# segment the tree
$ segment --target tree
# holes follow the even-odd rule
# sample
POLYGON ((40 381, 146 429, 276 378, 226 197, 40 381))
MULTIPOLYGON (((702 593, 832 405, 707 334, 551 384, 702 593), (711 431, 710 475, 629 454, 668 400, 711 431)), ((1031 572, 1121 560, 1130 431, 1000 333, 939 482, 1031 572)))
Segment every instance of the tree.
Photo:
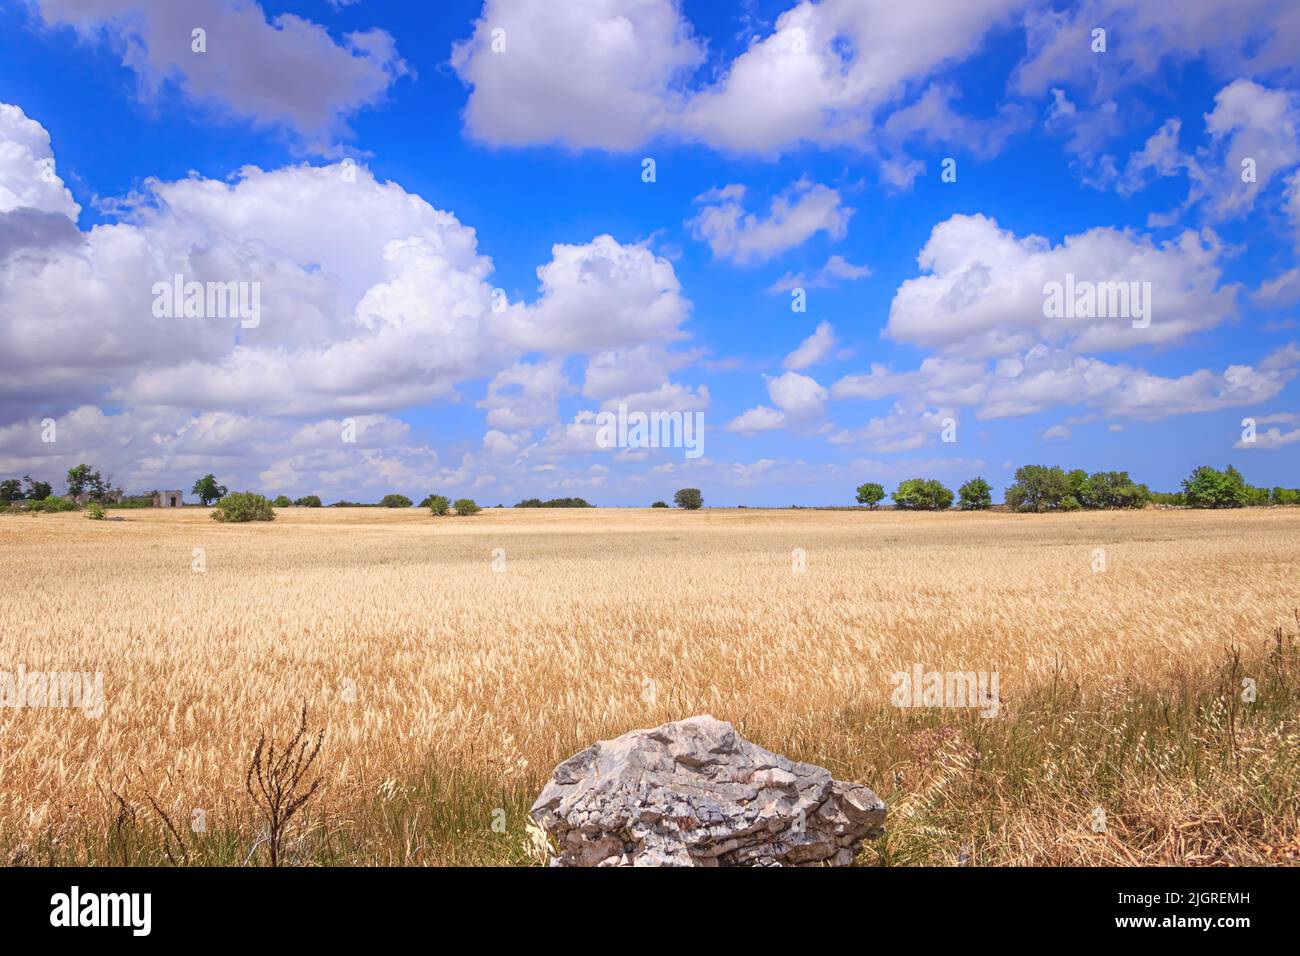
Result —
POLYGON ((1126 471, 1095 472, 1088 480, 1089 496, 1081 502, 1085 507, 1106 509, 1143 507, 1150 499, 1151 495, 1145 485, 1140 485, 1133 482, 1126 471))
POLYGON ((472 515, 477 513, 482 510, 473 499, 465 498, 455 500, 454 507, 457 515, 472 515))
POLYGON ((97 497, 102 497, 105 491, 105 483, 99 472, 91 469, 89 465, 82 463, 68 470, 66 481, 68 495, 73 498, 89 491, 97 497))
POLYGON ((224 495, 217 503, 216 508, 211 514, 212 519, 221 522, 241 523, 255 521, 273 521, 275 516, 271 502, 263 496, 247 492, 235 492, 224 495))
POLYGON ((1247 504, 1249 497, 1248 489, 1240 473, 1230 465, 1223 473, 1209 466, 1200 466, 1182 484, 1186 503, 1197 508, 1241 507, 1247 504))
POLYGON ((227 495, 227 487, 218 484, 213 474, 209 473, 195 482, 190 492, 198 497, 202 505, 206 506, 211 502, 219 500, 227 495))
POLYGON ((526 499, 518 503, 513 507, 520 508, 586 508, 593 507, 589 502, 579 497, 554 498, 546 501, 535 498, 526 499))
POLYGON ((674 504, 679 507, 688 510, 697 510, 701 508, 703 504, 702 494, 699 489, 693 488, 684 488, 677 491, 674 496, 674 504))
POLYGON ((276 497, 273 502, 274 506, 278 508, 290 507, 294 504, 287 496, 282 494, 276 497))
POLYGON ((951 507, 954 496, 952 491, 936 480, 916 478, 900 482, 892 497, 899 508, 905 510, 945 510, 951 507))
POLYGON ((451 507, 451 502, 447 497, 437 494, 428 496, 421 505, 428 508, 434 516, 447 516, 451 507))
POLYGON ((8 479, 0 482, 0 500, 5 501, 10 501, 17 500, 22 498, 22 482, 18 479, 8 479))
POLYGON ((403 495, 394 493, 384 496, 380 503, 382 507, 393 508, 408 508, 412 507, 412 500, 403 495))
POLYGON ((1079 507, 1097 507, 1094 498, 1094 490, 1087 472, 1082 469, 1074 469, 1067 473, 1066 478, 1070 488, 1070 493, 1079 507))
POLYGON ((24 480, 27 485, 26 498, 32 500, 42 501, 51 496, 53 491, 51 483, 36 480, 28 476, 24 476, 24 480))
POLYGON ((867 505, 869 509, 874 510, 877 505, 885 496, 885 489, 878 483, 865 483, 856 489, 856 501, 860 504, 867 505))
POLYGON ((1059 509, 1067 496, 1073 496, 1070 479, 1059 466, 1026 465, 1016 470, 1014 483, 1006 490, 1005 499, 1006 505, 1021 511, 1045 511, 1059 509))
MULTIPOLYGON (((1294 505, 1300 502, 1300 490, 1275 487, 1270 491, 1270 503, 1276 505, 1294 505)), ((4 494, 0 494, 1 499, 4 494)))
POLYGON ((974 477, 959 487, 958 491, 959 501, 959 509, 964 510, 985 510, 992 506, 991 485, 981 477, 974 477))
POLYGON ((651 508, 668 508, 667 503, 661 500, 659 500, 652 503, 651 508))
POLYGON ((303 507, 319 508, 323 506, 321 500, 318 495, 309 495, 298 498, 293 502, 294 506, 303 507))

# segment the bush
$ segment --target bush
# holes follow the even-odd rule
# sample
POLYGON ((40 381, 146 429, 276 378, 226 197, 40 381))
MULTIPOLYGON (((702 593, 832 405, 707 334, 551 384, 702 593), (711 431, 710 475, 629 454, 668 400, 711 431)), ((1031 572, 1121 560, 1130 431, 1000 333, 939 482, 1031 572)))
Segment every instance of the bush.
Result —
POLYGON ((77 506, 73 500, 51 494, 34 502, 29 509, 34 512, 67 512, 76 510, 77 506))
POLYGON ((482 510, 473 499, 463 498, 455 501, 454 506, 457 515, 472 515, 477 513, 482 510))
POLYGON ((674 496, 674 503, 679 507, 688 510, 697 510, 701 508, 703 503, 702 495, 699 489, 693 488, 685 488, 677 491, 674 496))
POLYGON ((87 504, 86 517, 90 520, 105 520, 105 509, 97 502, 92 501, 87 504))
POLYGON ((212 519, 223 522, 273 521, 275 516, 271 501, 261 495, 247 492, 233 492, 226 495, 217 502, 216 509, 211 514, 212 519))
POLYGON ((274 499, 273 504, 275 507, 280 508, 291 507, 293 504, 292 500, 285 495, 279 495, 274 499))
POLYGON ((1268 489, 1260 487, 1246 485, 1246 505, 1252 507, 1267 506, 1270 502, 1270 494, 1268 489))
POLYGON ((937 480, 916 478, 902 481, 892 496, 897 506, 904 510, 945 510, 951 507, 954 497, 953 492, 937 480))
POLYGON ((866 483, 856 488, 856 501, 860 504, 866 505, 873 510, 876 506, 885 496, 885 492, 883 486, 877 483, 866 483))
POLYGON ((390 494, 383 497, 380 503, 382 507, 393 508, 408 508, 412 507, 413 502, 406 496, 399 494, 390 494))
POLYGON ((321 499, 315 495, 308 495, 297 499, 293 502, 294 506, 303 507, 310 507, 317 508, 322 507, 321 499))
POLYGON ((1274 487, 1270 493, 1270 503, 1277 505, 1294 505, 1300 502, 1300 490, 1274 487))
POLYGON ((451 503, 447 497, 440 495, 429 495, 421 505, 428 507, 433 515, 438 516, 444 516, 448 514, 451 503))
POLYGON ((651 508, 667 508, 669 507, 667 503, 661 500, 659 500, 652 503, 651 508))
POLYGON ((991 485, 981 477, 974 477, 959 487, 958 491, 959 501, 959 509, 964 510, 985 510, 992 506, 991 485))
POLYGON ((1200 466, 1182 484, 1184 496, 1187 504, 1197 508, 1243 507, 1249 500, 1249 491, 1241 475, 1231 466, 1221 472, 1209 466, 1200 466))

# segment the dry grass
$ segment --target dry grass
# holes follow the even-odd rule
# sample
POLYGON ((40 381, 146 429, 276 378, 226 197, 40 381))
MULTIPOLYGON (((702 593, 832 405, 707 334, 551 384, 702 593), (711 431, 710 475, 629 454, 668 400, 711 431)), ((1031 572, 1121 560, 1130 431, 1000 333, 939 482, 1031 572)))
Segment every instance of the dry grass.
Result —
POLYGON ((1110 513, 1046 516, 785 511, 486 511, 472 518, 434 519, 420 511, 282 509, 274 524, 220 525, 198 510, 121 512, 126 522, 89 522, 78 514, 0 517, 0 669, 103 671, 108 706, 99 720, 71 710, 0 709, 0 863, 243 864, 262 835, 243 783, 261 733, 293 734, 303 702, 327 737, 317 765, 325 789, 295 817, 285 850, 289 863, 525 863, 524 813, 553 765, 593 740, 705 711, 734 722, 752 740, 874 786, 890 805, 889 836, 863 853, 865 863, 1202 864, 1285 861, 1297 855, 1297 625, 1300 510, 1110 513), (1003 705, 995 720, 963 710, 891 708, 890 674, 919 662, 928 670, 998 671, 1003 705), (1257 680, 1258 701, 1239 702, 1241 678, 1257 680), (791 549, 806 549, 807 573, 792 574, 791 549), (1107 571, 1092 573, 1093 549, 1105 548, 1107 571), (204 548, 207 572, 192 572, 193 548, 204 548), (204 834, 187 826, 195 807, 205 812, 204 834), (492 571, 493 548, 505 548, 506 570, 492 571), (1106 833, 1091 830, 1095 808, 1106 811, 1106 833))

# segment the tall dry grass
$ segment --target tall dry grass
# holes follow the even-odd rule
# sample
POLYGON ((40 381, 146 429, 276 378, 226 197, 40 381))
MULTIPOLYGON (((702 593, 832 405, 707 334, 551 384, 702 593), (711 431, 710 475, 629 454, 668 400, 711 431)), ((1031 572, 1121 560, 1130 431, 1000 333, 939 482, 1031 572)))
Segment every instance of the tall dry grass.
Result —
POLYGON ((0 517, 0 669, 103 671, 107 705, 99 720, 71 710, 0 709, 0 863, 253 864, 267 862, 263 828, 244 776, 261 734, 291 736, 306 702, 311 729, 324 728, 323 789, 293 819, 284 847, 287 863, 443 864, 527 862, 525 812, 554 765, 593 740, 703 712, 733 721, 751 740, 875 787, 889 805, 888 837, 864 850, 862 862, 897 864, 1204 864, 1284 862, 1297 855, 1297 753, 1300 509, 1047 515, 725 511, 486 511, 476 517, 435 519, 420 511, 283 509, 274 524, 217 525, 201 510, 129 512, 126 522, 87 522, 79 514, 0 517), (917 663, 929 670, 998 671, 1002 704, 994 720, 966 710, 891 707, 891 674, 917 663), (806 551, 806 573, 792 573, 794 548, 806 551), (1256 681, 1257 700, 1241 701, 1243 679, 1256 681), (1105 549, 1105 573, 1092 572, 1096 548, 1105 549), (193 572, 194 548, 202 548, 207 571, 193 572), (505 549, 505 571, 492 570, 496 548, 505 549))

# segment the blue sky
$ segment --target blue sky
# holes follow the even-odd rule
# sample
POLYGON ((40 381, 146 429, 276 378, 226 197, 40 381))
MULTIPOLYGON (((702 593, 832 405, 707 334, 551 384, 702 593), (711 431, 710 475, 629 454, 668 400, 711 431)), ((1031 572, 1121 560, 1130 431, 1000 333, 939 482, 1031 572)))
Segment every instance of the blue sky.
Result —
POLYGON ((441 2, 270 3, 38 0, 0 3, 0 320, 11 349, 0 360, 0 471, 56 479, 81 459, 100 465, 130 490, 188 486, 207 470, 232 487, 372 501, 387 492, 469 494, 486 503, 577 493, 601 505, 641 504, 696 485, 711 505, 847 504, 857 483, 934 475, 953 485, 979 473, 1001 489, 1019 463, 1126 469, 1153 488, 1170 489, 1196 465, 1236 463, 1255 484, 1297 486, 1300 186, 1300 21, 1285 3, 1251 0, 1233 15, 1196 0, 1174 18, 1163 4, 1110 0, 1073 4, 980 0, 961 6, 851 2, 726 4, 639 0, 441 2), (1110 315, 1072 322, 1042 315, 1043 285, 1069 272, 1086 281, 1152 284, 1149 328, 1110 315), (178 273, 194 281, 259 283, 260 323, 154 316, 152 284, 178 273), (593 416, 615 407, 703 415, 705 450, 599 448, 593 416), (792 312, 790 286, 805 289, 807 311, 792 312), (503 289, 508 310, 492 311, 492 289, 503 289), (1256 420, 1256 441, 1242 441, 1245 417, 1256 420), (941 180, 944 159, 955 159, 956 181, 941 180))

